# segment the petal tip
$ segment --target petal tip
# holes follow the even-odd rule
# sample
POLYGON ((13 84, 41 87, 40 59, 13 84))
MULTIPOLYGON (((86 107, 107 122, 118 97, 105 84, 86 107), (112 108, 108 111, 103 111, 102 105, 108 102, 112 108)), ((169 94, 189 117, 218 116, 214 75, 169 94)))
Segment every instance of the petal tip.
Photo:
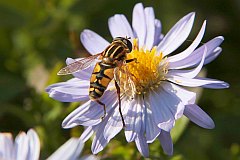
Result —
POLYGON ((224 37, 222 36, 218 36, 218 38, 224 40, 224 37))
POLYGON ((196 12, 190 12, 188 15, 193 18, 195 18, 196 12))

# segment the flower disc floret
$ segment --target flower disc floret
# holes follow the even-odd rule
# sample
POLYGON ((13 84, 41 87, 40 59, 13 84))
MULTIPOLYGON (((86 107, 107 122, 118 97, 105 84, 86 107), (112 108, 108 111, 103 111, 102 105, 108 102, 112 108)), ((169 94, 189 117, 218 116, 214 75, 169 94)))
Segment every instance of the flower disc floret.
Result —
POLYGON ((136 61, 132 63, 128 63, 127 66, 128 72, 132 75, 134 83, 136 90, 136 94, 142 94, 146 93, 149 89, 153 89, 158 87, 160 85, 161 81, 165 79, 165 75, 167 74, 168 68, 167 70, 168 63, 166 62, 166 58, 163 58, 163 56, 162 52, 158 53, 157 51, 157 47, 154 47, 150 50, 145 49, 143 48, 139 48, 137 41, 137 39, 133 39, 133 48, 132 52, 128 55, 128 59, 136 59, 136 61))

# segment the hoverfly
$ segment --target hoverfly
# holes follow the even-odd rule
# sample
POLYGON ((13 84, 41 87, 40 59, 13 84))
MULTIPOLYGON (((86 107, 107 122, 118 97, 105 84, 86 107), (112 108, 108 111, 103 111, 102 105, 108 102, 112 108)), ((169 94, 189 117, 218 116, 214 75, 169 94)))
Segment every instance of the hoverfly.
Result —
POLYGON ((132 84, 130 73, 125 73, 127 72, 126 68, 123 72, 121 69, 122 66, 129 62, 136 61, 136 59, 127 59, 127 54, 132 51, 132 43, 128 40, 131 38, 116 37, 108 47, 101 53, 88 57, 82 59, 74 62, 61 69, 58 73, 58 75, 64 75, 71 74, 84 69, 88 67, 96 59, 100 60, 96 64, 92 73, 90 80, 89 96, 90 100, 94 101, 103 106, 104 112, 103 119, 106 114, 106 107, 104 103, 100 101, 100 99, 104 93, 109 83, 113 78, 115 82, 115 86, 117 90, 119 106, 119 110, 123 125, 125 128, 125 123, 123 117, 121 109, 120 90, 120 84, 121 74, 121 70, 125 75, 125 79, 131 83, 128 84, 132 84))

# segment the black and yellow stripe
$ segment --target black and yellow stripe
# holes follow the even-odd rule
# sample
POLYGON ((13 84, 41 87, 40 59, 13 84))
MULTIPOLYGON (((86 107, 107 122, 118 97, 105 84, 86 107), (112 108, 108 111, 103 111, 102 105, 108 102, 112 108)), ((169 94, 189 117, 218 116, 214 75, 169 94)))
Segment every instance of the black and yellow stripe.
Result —
POLYGON ((102 56, 102 61, 96 64, 91 77, 90 82, 89 95, 90 99, 94 101, 98 101, 101 98, 110 82, 114 77, 114 68, 117 67, 117 62, 120 62, 125 60, 126 58, 126 54, 130 52, 130 50, 127 45, 122 42, 122 39, 118 39, 120 40, 115 40, 103 51, 102 56))
POLYGON ((126 47, 121 43, 115 42, 116 43, 112 43, 112 45, 111 45, 104 51, 103 56, 103 57, 107 57, 120 61, 124 59, 125 57, 126 59, 126 53, 129 53, 125 50, 128 48, 124 48, 126 47))
POLYGON ((96 100, 100 98, 103 94, 111 80, 112 80, 114 76, 113 72, 114 68, 110 66, 106 66, 100 62, 101 63, 97 63, 92 74, 90 81, 89 96, 91 100, 96 100))

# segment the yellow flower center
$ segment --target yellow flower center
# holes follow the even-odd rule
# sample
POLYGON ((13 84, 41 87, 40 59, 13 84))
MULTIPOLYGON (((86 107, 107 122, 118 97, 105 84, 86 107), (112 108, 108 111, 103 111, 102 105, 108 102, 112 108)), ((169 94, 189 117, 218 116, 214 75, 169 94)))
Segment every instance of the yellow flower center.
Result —
POLYGON ((134 90, 134 94, 142 94, 146 93, 149 89, 153 89, 159 86, 162 80, 165 80, 165 76, 168 70, 167 68, 168 64, 165 57, 164 59, 163 56, 162 52, 158 53, 157 52, 156 47, 154 47, 150 50, 144 50, 144 48, 139 48, 138 46, 137 39, 133 39, 133 48, 132 52, 127 55, 127 59, 136 59, 136 61, 130 62, 123 66, 124 72, 125 75, 121 75, 120 81, 125 79, 125 82, 120 83, 121 88, 122 88, 125 93, 129 90, 129 87, 132 87, 134 90), (131 78, 126 78, 127 76, 131 78))

